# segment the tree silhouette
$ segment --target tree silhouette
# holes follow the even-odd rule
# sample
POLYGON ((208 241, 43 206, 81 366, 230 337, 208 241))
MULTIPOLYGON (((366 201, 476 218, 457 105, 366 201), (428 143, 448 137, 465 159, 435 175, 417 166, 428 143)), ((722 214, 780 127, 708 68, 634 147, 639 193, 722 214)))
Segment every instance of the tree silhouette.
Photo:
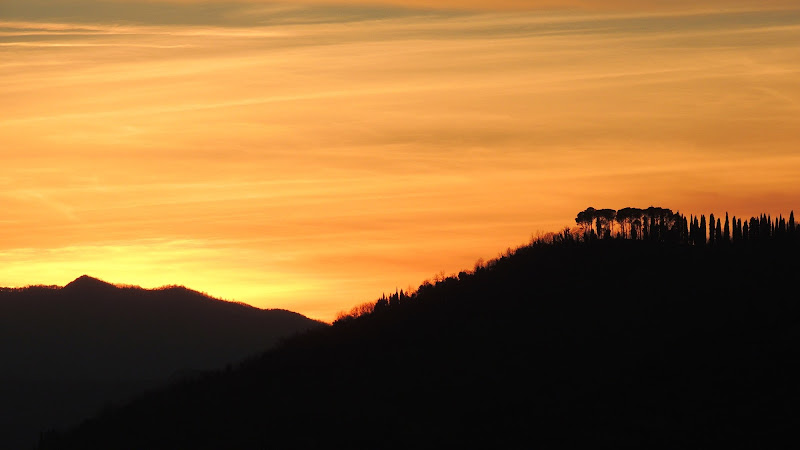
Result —
POLYGON ((710 214, 709 223, 709 244, 713 245, 714 243, 715 245, 716 237, 716 229, 715 218, 713 213, 710 214))
POLYGON ((740 217, 737 221, 736 227, 739 239, 739 240, 743 240, 745 233, 746 235, 745 229, 744 231, 743 226, 741 218, 740 217))
POLYGON ((604 238, 610 237, 612 233, 613 224, 616 216, 616 211, 612 209, 602 209, 596 211, 597 229, 598 235, 604 238))
POLYGON ((619 224, 620 228, 620 234, 623 238, 627 238, 630 234, 629 231, 631 227, 631 223, 633 220, 633 208, 625 207, 626 208, 619 209, 616 214, 616 220, 619 224))
POLYGON ((380 314, 384 312, 388 309, 389 305, 389 301, 385 296, 376 301, 376 302, 374 306, 373 313, 376 314, 380 314))
POLYGON ((585 236, 592 235, 592 227, 595 221, 596 217, 596 211, 594 207, 589 207, 583 211, 579 212, 575 220, 577 225, 581 227, 583 232, 585 236))
POLYGON ((700 245, 705 245, 707 242, 707 238, 706 233, 707 227, 705 215, 701 215, 700 226, 699 225, 700 235, 700 245))
POLYGON ((727 211, 725 215, 724 231, 723 236, 724 242, 730 242, 731 238, 730 227, 728 213, 727 211))

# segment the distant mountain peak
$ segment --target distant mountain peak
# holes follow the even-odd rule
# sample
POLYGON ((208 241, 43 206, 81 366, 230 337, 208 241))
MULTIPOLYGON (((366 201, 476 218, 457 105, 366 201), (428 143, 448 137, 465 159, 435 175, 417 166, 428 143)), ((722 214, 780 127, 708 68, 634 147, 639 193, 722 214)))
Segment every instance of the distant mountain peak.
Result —
POLYGON ((82 275, 66 285, 63 289, 71 289, 90 290, 101 289, 116 288, 114 285, 93 277, 86 275, 82 275))

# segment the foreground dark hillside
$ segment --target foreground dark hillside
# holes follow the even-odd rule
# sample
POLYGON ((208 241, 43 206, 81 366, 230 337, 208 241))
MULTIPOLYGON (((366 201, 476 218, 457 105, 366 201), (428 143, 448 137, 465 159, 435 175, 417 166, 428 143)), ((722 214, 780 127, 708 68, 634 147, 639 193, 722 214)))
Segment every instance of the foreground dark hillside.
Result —
POLYGON ((271 347, 280 339, 321 325, 303 316, 284 310, 262 310, 241 304, 221 301, 182 287, 147 290, 136 287, 119 287, 84 275, 64 287, 32 287, 17 289, 0 289, 0 414, 0 449, 34 448, 41 431, 76 424, 99 411, 102 406, 117 402, 176 378, 195 376, 198 371, 222 368, 271 347))
POLYGON ((505 448, 568 447, 579 444, 625 447, 699 448, 728 443, 763 446, 793 434, 800 422, 795 406, 800 398, 800 310, 797 303, 800 245, 792 239, 710 246, 636 240, 590 240, 584 243, 564 238, 562 243, 529 245, 471 272, 422 286, 417 293, 381 299, 372 313, 303 335, 232 371, 221 372, 152 393, 123 408, 114 409, 66 434, 48 436, 41 449, 124 449, 403 448, 475 445, 505 448))

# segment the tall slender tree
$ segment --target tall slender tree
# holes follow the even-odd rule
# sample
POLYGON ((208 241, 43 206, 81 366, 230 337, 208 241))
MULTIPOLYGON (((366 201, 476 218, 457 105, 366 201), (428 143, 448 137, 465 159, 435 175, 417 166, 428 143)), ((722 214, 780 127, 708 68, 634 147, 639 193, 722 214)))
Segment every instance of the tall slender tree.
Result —
POLYGON ((709 237, 708 239, 710 244, 715 244, 715 238, 716 234, 715 225, 715 218, 713 212, 711 215, 710 213, 709 226, 709 237))
POLYGON ((682 223, 681 227, 682 233, 682 241, 686 243, 690 242, 690 237, 689 222, 685 216, 681 216, 681 221, 682 223))
POLYGON ((694 218, 693 227, 693 236, 692 238, 694 245, 701 245, 700 238, 701 240, 700 233, 700 226, 699 219, 696 215, 694 218))
POLYGON ((700 232, 700 244, 704 246, 707 242, 706 232, 707 228, 706 220, 705 215, 701 215, 700 226, 699 228, 700 232))
POLYGON ((726 212, 725 217, 724 229, 724 233, 723 238, 726 243, 731 241, 731 237, 729 221, 728 212, 726 212))

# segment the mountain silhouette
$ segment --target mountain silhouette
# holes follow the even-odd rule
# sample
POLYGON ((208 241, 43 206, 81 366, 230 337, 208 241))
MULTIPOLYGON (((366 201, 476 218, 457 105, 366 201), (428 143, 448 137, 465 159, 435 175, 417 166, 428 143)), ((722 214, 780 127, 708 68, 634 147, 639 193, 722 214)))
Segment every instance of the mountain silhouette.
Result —
POLYGON ((193 376, 204 371, 221 368, 268 349, 281 339, 323 325, 299 314, 283 310, 263 310, 239 303, 218 300, 184 287, 175 286, 150 290, 132 286, 117 286, 84 274, 62 288, 54 286, 35 286, 17 289, 0 288, 0 361, 4 362, 0 376, 0 448, 33 448, 40 431, 67 426, 96 413, 99 409, 161 384, 193 376))
POLYGON ((40 449, 91 449, 434 448, 438 447, 533 448, 715 448, 733 445, 772 449, 794 436, 799 421, 794 408, 800 398, 800 306, 797 301, 800 243, 793 231, 776 240, 755 239, 722 245, 695 245, 693 240, 659 240, 652 237, 670 236, 668 226, 657 233, 636 234, 636 239, 616 239, 608 232, 590 234, 584 242, 565 232, 506 253, 471 270, 423 284, 414 293, 398 292, 341 317, 333 326, 303 333, 229 371, 211 372, 144 395, 127 405, 112 408, 71 431, 44 435, 40 449))
POLYGON ((82 275, 63 287, 64 291, 80 291, 84 294, 92 293, 117 289, 117 287, 112 284, 87 275, 82 275))

